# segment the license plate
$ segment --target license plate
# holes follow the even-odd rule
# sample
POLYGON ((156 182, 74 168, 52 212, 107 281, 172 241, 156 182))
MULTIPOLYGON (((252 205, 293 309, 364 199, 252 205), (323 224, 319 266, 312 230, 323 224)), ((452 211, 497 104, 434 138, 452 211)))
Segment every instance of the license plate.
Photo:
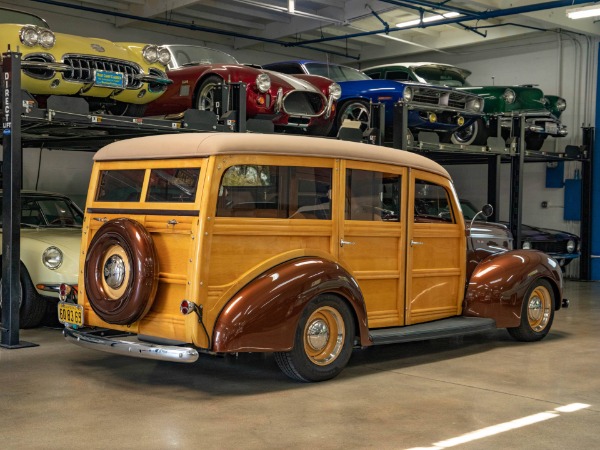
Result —
POLYGON ((120 72, 116 72, 101 70, 96 70, 94 74, 94 85, 96 86, 112 88, 117 88, 121 89, 125 88, 125 81, 124 74, 120 72))
POLYGON ((81 327, 83 326, 83 307, 80 305, 58 301, 58 318, 61 323, 71 325, 75 325, 81 327))
POLYGON ((558 125, 555 123, 550 122, 546 122, 545 125, 545 131, 550 134, 557 134, 558 130, 558 125))

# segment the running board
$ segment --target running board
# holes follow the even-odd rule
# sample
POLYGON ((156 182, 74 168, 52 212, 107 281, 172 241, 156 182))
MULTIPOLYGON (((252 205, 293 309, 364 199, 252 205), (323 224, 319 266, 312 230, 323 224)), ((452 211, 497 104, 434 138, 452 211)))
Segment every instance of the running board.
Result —
POLYGON ((370 330, 370 335, 373 345, 379 345, 442 338, 482 332, 496 329, 495 320, 490 318, 466 317, 459 316, 430 322, 417 324, 400 327, 377 329, 370 330))

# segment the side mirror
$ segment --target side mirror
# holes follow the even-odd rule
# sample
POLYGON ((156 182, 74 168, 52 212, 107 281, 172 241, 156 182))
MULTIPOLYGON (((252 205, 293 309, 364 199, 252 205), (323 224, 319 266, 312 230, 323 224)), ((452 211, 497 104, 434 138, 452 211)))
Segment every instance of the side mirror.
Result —
POLYGON ((492 215, 494 210, 492 205, 488 204, 487 204, 482 207, 481 214, 486 217, 486 218, 491 216, 492 215))
POLYGON ((472 228, 474 222, 479 215, 481 215, 485 217, 490 217, 493 213, 493 209, 492 205, 488 204, 487 204, 483 206, 481 211, 480 211, 472 218, 470 226, 472 228))

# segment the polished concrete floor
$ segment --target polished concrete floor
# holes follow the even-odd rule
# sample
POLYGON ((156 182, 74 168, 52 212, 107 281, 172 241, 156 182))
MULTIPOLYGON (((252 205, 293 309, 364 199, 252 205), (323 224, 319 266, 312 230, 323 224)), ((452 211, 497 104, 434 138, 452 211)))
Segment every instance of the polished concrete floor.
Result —
POLYGON ((174 448, 225 449, 416 449, 600 449, 600 283, 567 281, 566 294, 572 305, 556 314, 552 332, 540 343, 525 344, 513 341, 504 330, 466 337, 356 350, 346 370, 335 380, 312 385, 293 382, 280 373, 271 355, 250 354, 231 359, 202 356, 196 364, 182 365, 129 358, 80 348, 63 340, 59 329, 43 328, 21 331, 20 339, 40 346, 14 350, 0 349, 0 449, 84 448, 89 449, 163 449, 174 448))

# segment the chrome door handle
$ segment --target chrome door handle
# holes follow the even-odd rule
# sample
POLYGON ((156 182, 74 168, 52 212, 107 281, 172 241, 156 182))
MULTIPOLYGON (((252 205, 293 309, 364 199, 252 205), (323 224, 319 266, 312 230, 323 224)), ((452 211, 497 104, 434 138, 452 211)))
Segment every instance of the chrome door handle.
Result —
POLYGON ((354 245, 355 243, 356 242, 348 241, 341 239, 340 242, 340 247, 343 247, 345 245, 354 245))
POLYGON ((411 241, 410 243, 411 247, 417 245, 423 245, 424 243, 425 242, 421 242, 412 240, 411 241))

